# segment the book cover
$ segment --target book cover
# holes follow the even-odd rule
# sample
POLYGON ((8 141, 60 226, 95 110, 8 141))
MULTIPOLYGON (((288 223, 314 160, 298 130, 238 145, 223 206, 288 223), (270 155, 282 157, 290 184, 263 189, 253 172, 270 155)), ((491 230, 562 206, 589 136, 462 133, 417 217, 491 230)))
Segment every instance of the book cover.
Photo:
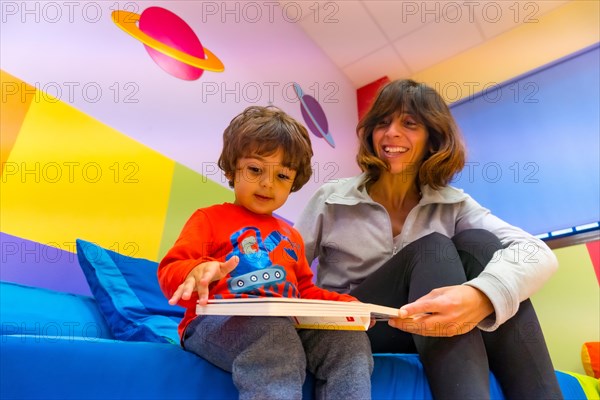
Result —
POLYGON ((305 299, 285 298, 238 298, 236 299, 215 299, 209 300, 207 305, 197 305, 196 314, 201 315, 227 315, 250 316, 282 316, 291 318, 298 329, 360 330, 368 330, 372 318, 376 320, 386 320, 398 316, 398 309, 368 303, 305 299))

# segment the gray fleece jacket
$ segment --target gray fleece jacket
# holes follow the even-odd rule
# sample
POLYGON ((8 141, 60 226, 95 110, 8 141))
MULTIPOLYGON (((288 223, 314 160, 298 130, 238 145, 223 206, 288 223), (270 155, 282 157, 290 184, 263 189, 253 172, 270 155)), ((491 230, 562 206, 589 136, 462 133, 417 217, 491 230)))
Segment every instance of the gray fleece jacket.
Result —
POLYGON ((451 237, 460 232, 469 229, 485 229, 496 235, 504 247, 496 253, 479 277, 465 283, 477 288, 487 295, 496 312, 479 324, 480 330, 493 331, 517 312, 520 302, 528 298, 539 289, 557 269, 558 263, 554 254, 544 242, 496 217, 461 190, 450 186, 435 191, 428 186, 421 187, 422 197, 418 205, 409 212, 400 235, 393 237, 390 217, 384 207, 371 199, 363 184, 365 178, 364 174, 355 177, 342 179, 324 185, 315 192, 295 225, 305 240, 306 253, 309 263, 318 259, 317 285, 326 289, 347 293, 361 282, 397 252, 413 241, 434 232, 451 237))

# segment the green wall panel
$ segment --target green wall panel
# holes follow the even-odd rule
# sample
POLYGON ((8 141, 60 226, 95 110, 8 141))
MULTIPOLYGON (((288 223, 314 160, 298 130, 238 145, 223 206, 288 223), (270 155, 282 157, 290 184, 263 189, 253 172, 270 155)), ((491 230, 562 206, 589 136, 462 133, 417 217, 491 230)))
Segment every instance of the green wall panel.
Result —
POLYGON ((190 169, 176 162, 174 170, 172 182, 171 191, 163 233, 158 256, 158 260, 161 260, 176 240, 185 223, 196 209, 216 204, 226 202, 233 202, 234 198, 233 191, 190 169))

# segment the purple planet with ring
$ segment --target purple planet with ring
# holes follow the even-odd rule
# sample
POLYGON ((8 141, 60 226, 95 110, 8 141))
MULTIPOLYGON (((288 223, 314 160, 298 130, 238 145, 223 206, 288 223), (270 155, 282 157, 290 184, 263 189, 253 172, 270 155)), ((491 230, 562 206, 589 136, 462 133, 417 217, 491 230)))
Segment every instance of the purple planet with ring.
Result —
POLYGON ((301 88, 298 84, 294 83, 294 88, 301 104, 301 112, 304 120, 309 129, 316 137, 325 139, 331 147, 335 148, 335 144, 332 136, 329 131, 327 118, 322 108, 316 99, 309 95, 304 94, 301 88))

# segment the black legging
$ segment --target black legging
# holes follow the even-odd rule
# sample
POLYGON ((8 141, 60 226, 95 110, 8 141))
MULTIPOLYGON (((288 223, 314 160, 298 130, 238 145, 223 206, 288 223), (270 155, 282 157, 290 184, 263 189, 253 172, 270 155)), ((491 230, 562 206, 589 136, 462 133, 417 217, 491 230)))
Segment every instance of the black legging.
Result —
MULTIPOLYGON (((493 372, 507 399, 562 399, 562 395, 538 320, 531 302, 528 298, 521 303, 517 313, 493 332, 485 332, 476 328, 464 334, 451 337, 430 337, 410 334, 380 322, 368 331, 373 351, 379 353, 419 353, 434 399, 486 399, 490 397, 489 386, 489 369, 493 372)), ((432 233, 408 245, 370 276, 351 292, 359 300, 398 308, 423 296, 435 288, 461 284, 479 275, 490 261, 495 251, 502 248, 500 240, 486 230, 470 230, 459 233, 451 239, 439 233, 432 233)))

